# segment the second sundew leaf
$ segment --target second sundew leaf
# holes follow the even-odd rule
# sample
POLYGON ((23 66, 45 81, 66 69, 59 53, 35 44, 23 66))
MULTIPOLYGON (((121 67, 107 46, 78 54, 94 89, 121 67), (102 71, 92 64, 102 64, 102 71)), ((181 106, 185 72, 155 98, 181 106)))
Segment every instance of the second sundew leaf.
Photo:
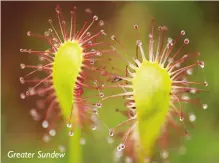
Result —
POLYGON ((168 73, 166 69, 160 67, 157 63, 152 63, 145 60, 141 65, 141 66, 136 69, 136 74, 135 78, 133 78, 132 82, 133 86, 134 98, 136 105, 138 128, 137 128, 141 145, 141 150, 139 153, 139 157, 151 157, 153 147, 160 133, 161 128, 164 123, 166 114, 167 114, 170 102, 171 81, 168 73))
POLYGON ((55 55, 55 57, 53 67, 53 72, 52 74, 54 87, 57 99, 60 105, 61 110, 65 118, 65 119, 69 118, 74 102, 74 98, 73 93, 77 78, 81 69, 83 58, 83 54, 82 49, 78 42, 76 41, 68 41, 61 45, 60 47, 55 55))

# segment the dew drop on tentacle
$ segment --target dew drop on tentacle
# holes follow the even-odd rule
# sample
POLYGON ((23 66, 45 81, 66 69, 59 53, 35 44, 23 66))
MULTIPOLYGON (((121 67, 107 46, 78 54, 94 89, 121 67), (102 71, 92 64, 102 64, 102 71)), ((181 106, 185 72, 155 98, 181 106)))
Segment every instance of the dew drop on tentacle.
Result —
POLYGON ((97 126, 95 125, 93 125, 92 128, 93 131, 97 130, 97 126))
POLYGON ((66 150, 65 146, 64 145, 60 145, 59 148, 60 153, 61 152, 65 152, 66 150))
POLYGON ((121 149, 120 145, 117 146, 117 150, 118 152, 122 151, 122 147, 121 149))
POLYGON ((24 93, 21 93, 20 96, 21 99, 25 99, 26 97, 24 93))
POLYGON ((96 16, 93 16, 93 20, 96 21, 98 20, 98 16, 94 15, 96 16))
POLYGON ((66 127, 67 125, 67 128, 71 128, 72 126, 72 124, 71 123, 67 123, 66 127))
POLYGON ((123 150, 125 149, 125 144, 122 143, 119 145, 122 151, 123 150))
POLYGON ((109 129, 109 136, 112 136, 110 137, 114 136, 114 129, 109 129))
POLYGON ((94 59, 91 59, 90 61, 90 65, 91 63, 92 65, 95 63, 94 59))
POLYGON ((44 34, 44 36, 48 37, 49 36, 49 32, 47 31, 45 31, 44 34))
POLYGON ((169 155, 168 151, 164 150, 162 151, 161 151, 160 155, 162 159, 167 159, 169 155))
POLYGON ((112 35, 111 38, 113 40, 117 39, 116 38, 115 35, 112 35))
POLYGON ((192 123, 193 122, 196 120, 196 117, 194 113, 190 113, 189 115, 189 119, 192 123))
POLYGON ((89 37, 92 35, 90 34, 92 33, 88 32, 85 34, 89 37))
POLYGON ((24 84, 25 82, 23 77, 20 77, 19 79, 21 84, 24 84))
POLYGON ((45 134, 43 137, 43 141, 46 143, 48 143, 51 139, 49 135, 45 134))
POLYGON ((96 53, 97 56, 102 56, 102 53, 98 51, 96 53))
POLYGON ((204 110, 208 108, 208 105, 206 104, 202 104, 202 107, 204 110))
POLYGON ((206 80, 204 83, 205 88, 206 87, 208 86, 208 82, 206 80))
POLYGON ((96 103, 96 107, 101 108, 102 106, 102 104, 100 103, 96 103))
POLYGON ((99 95, 102 99, 104 97, 104 93, 102 92, 100 92, 99 95))
POLYGON ((92 41, 88 41, 88 45, 92 45, 92 41))
POLYGON ((189 44, 189 39, 187 37, 184 41, 184 44, 189 44))
POLYGON ((48 128, 49 124, 47 120, 44 120, 42 123, 42 127, 44 128, 48 128))
POLYGON ((185 72, 189 75, 192 75, 193 71, 192 69, 189 69, 185 72))
POLYGON ((140 27, 138 25, 134 25, 134 29, 136 29, 136 30, 140 27))
POLYGON ((28 31, 27 34, 27 36, 31 36, 32 32, 30 31, 28 31))
POLYGON ((91 14, 92 14, 92 10, 90 8, 86 8, 85 11, 86 13, 91 14))
POLYGON ((95 108, 93 108, 93 113, 97 115, 98 114, 98 110, 95 108))
POLYGON ((20 64, 20 68, 23 69, 25 68, 25 64, 21 63, 23 64, 20 64))
POLYGON ((69 134, 69 136, 74 136, 74 132, 72 131, 70 131, 69 134))
POLYGON ((198 61, 199 66, 202 68, 204 68, 205 65, 203 61, 198 61))
POLYGON ((104 26, 104 21, 102 20, 99 21, 99 26, 104 26))
POLYGON ((40 120, 40 116, 36 109, 34 108, 33 107, 30 111, 30 115, 32 116, 33 120, 38 121, 40 120))
POLYGON ((185 31, 183 29, 181 32, 181 35, 185 35, 185 31))
POLYGON ((56 133, 55 129, 51 129, 49 132, 49 133, 51 136, 55 136, 56 134, 56 133))

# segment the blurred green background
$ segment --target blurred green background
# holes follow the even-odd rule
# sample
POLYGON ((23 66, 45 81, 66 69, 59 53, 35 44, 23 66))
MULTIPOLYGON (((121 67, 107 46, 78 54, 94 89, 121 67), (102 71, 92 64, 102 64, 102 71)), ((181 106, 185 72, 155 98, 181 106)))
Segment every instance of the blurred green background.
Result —
MULTIPOLYGON (((205 61, 205 66, 204 73, 195 73, 192 79, 202 81, 204 75, 209 83, 208 91, 198 96, 202 103, 207 103, 209 106, 207 110, 203 110, 197 107, 189 106, 188 108, 196 114, 197 120, 194 128, 188 127, 191 134, 191 140, 183 142, 187 152, 181 155, 178 148, 170 149, 169 163, 219 163, 219 102, 218 98, 219 94, 219 74, 218 76, 219 60, 219 2, 1 2, 1 41, 2 95, 1 118, 2 152, 2 163, 51 163, 66 162, 67 157, 63 159, 7 159, 7 152, 11 150, 18 152, 35 152, 38 150, 49 151, 58 150, 58 146, 64 144, 63 135, 67 134, 62 131, 46 145, 42 141, 42 137, 44 133, 39 122, 33 121, 29 113, 30 108, 34 107, 35 103, 34 99, 20 100, 20 94, 27 88, 19 83, 19 77, 23 75, 19 67, 21 63, 37 63, 36 58, 32 57, 26 53, 19 53, 20 48, 44 49, 49 48, 40 41, 26 36, 26 32, 30 30, 36 33, 42 33, 50 27, 47 22, 50 17, 55 21, 56 17, 54 9, 56 4, 60 4, 65 14, 68 15, 73 5, 77 5, 79 23, 83 23, 86 19, 84 12, 85 9, 89 8, 105 22, 104 29, 108 35, 116 34, 126 47, 127 51, 134 55, 136 38, 133 27, 134 23, 139 25, 140 38, 146 42, 148 38, 148 32, 151 18, 155 18, 157 24, 168 26, 168 36, 174 39, 183 28, 186 32, 186 36, 190 39, 190 44, 186 47, 185 51, 200 52, 200 60, 205 61)), ((108 144, 106 141, 107 129, 94 131, 93 136, 84 135, 86 142, 83 148, 84 163, 113 163, 116 144, 108 144)), ((115 109, 124 107, 123 101, 118 98, 104 103, 104 106, 100 112, 102 119, 109 127, 113 127, 124 119, 115 109)), ((69 151, 66 151, 67 156, 69 151)))

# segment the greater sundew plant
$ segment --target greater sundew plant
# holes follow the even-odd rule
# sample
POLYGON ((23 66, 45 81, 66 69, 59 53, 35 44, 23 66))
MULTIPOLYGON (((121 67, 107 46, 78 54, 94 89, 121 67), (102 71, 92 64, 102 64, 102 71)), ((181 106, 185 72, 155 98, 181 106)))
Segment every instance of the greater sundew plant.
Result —
MULTIPOLYGON (((55 9, 58 19, 59 30, 56 29, 51 19, 47 20, 51 27, 42 35, 35 34, 30 31, 27 32, 27 36, 35 37, 48 44, 51 48, 40 50, 20 49, 20 52, 26 52, 35 55, 39 58, 39 65, 20 64, 21 69, 30 69, 31 71, 23 77, 19 77, 22 84, 32 84, 25 93, 21 93, 20 98, 24 99, 30 96, 38 96, 42 98, 36 101, 36 109, 31 109, 30 112, 34 119, 42 121, 42 127, 47 129, 48 133, 43 137, 44 141, 48 141, 51 136, 55 136, 56 134, 57 123, 63 118, 69 129, 69 136, 71 137, 69 140, 69 154, 71 163, 78 163, 82 162, 80 147, 81 131, 89 124, 91 129, 95 130, 95 118, 92 118, 93 114, 93 105, 87 101, 87 97, 83 97, 84 89, 86 88, 90 88, 98 89, 97 86, 90 85, 90 80, 95 72, 100 71, 93 67, 94 61, 104 53, 109 52, 106 50, 97 50, 93 49, 104 43, 99 38, 106 33, 102 30, 100 30, 104 23, 102 20, 98 22, 98 17, 94 15, 90 23, 86 22, 79 28, 76 22, 76 6, 70 13, 70 23, 67 23, 58 5, 55 9), (43 116, 40 112, 46 113, 43 116)), ((104 94, 99 94, 101 98, 104 94)))
POLYGON ((166 38, 167 27, 160 25, 156 31, 154 19, 152 22, 151 29, 149 35, 149 43, 147 53, 143 49, 143 43, 139 40, 138 25, 133 25, 136 32, 137 39, 136 44, 136 54, 133 56, 127 53, 125 48, 114 34, 111 38, 119 47, 114 47, 117 45, 110 45, 116 54, 127 63, 125 75, 118 74, 114 78, 112 87, 119 88, 124 92, 104 97, 100 102, 102 102, 107 99, 117 97, 124 97, 126 100, 125 105, 127 109, 126 111, 120 111, 129 118, 113 128, 109 129, 109 135, 121 139, 121 143, 117 147, 117 157, 122 157, 121 153, 127 156, 125 160, 128 162, 149 162, 153 161, 155 144, 161 145, 160 155, 165 160, 168 156, 167 142, 171 140, 170 133, 170 127, 177 131, 179 137, 184 136, 189 134, 185 124, 185 122, 193 122, 196 118, 194 114, 190 112, 186 112, 183 103, 189 103, 197 105, 203 109, 207 109, 207 104, 203 104, 197 99, 190 99, 190 94, 195 94, 206 90, 202 90, 194 85, 209 86, 205 79, 201 82, 188 81, 188 76, 191 75, 195 67, 199 67, 203 70, 205 62, 196 60, 196 59, 201 53, 185 53, 182 55, 183 50, 189 43, 189 39, 185 37, 180 46, 178 45, 185 33, 183 29, 176 38, 177 39, 166 38), (194 64, 190 64, 190 60, 195 60, 194 64), (183 126, 183 132, 181 131, 179 126, 183 126))

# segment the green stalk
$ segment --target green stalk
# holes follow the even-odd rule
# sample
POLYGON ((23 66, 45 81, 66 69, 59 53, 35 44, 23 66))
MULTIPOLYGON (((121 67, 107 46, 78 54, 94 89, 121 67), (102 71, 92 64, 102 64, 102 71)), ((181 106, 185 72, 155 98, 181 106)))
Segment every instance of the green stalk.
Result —
POLYGON ((74 131, 74 136, 70 137, 69 138, 69 142, 68 146, 69 150, 67 151, 69 151, 68 162, 71 163, 82 163, 82 152, 80 142, 81 135, 81 131, 80 127, 77 127, 74 131))

